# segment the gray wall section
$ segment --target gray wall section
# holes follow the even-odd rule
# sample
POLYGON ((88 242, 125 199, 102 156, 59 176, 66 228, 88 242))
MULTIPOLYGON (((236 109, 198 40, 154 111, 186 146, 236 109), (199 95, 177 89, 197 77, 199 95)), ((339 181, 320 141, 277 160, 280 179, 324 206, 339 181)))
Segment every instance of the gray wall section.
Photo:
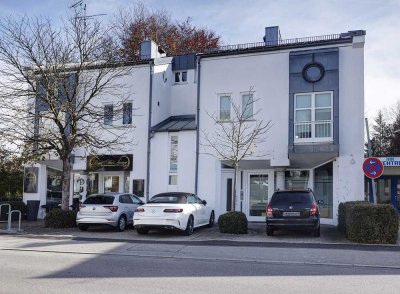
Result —
POLYGON ((172 70, 175 71, 182 70, 195 69, 196 67, 196 55, 194 54, 190 54, 188 55, 175 56, 173 57, 172 66, 172 70))
POLYGON ((289 127, 289 136, 288 140, 289 146, 289 153, 300 152, 307 150, 313 150, 310 152, 317 152, 322 149, 309 148, 303 149, 294 148, 294 94, 299 93, 329 91, 333 91, 333 145, 339 145, 339 48, 329 48, 327 49, 300 51, 291 52, 289 58, 289 127), (312 83, 308 82, 303 78, 302 73, 303 68, 308 64, 313 62, 317 62, 323 65, 325 71, 325 75, 320 81, 312 83))

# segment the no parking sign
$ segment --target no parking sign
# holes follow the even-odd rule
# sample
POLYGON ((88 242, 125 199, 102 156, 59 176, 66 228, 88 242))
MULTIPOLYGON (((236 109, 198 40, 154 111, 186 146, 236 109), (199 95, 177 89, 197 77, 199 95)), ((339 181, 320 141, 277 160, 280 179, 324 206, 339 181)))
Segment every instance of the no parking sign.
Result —
POLYGON ((366 177, 373 179, 379 178, 383 173, 384 167, 382 163, 378 158, 374 157, 370 157, 366 159, 365 160, 363 164, 363 170, 366 177))

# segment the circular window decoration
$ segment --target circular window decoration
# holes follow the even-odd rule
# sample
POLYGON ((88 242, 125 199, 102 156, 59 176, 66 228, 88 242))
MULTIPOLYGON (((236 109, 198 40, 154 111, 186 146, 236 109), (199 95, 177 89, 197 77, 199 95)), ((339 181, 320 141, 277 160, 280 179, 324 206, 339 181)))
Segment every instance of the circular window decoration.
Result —
POLYGON ((320 81, 324 76, 325 72, 325 70, 322 64, 318 63, 308 63, 303 69, 302 73, 303 77, 306 81, 311 83, 320 81))

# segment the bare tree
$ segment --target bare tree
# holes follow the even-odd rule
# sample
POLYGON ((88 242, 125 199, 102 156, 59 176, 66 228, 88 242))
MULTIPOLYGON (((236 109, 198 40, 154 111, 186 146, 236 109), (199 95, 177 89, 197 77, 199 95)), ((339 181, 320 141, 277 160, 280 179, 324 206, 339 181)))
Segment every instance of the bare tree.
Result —
POLYGON ((216 158, 227 163, 229 165, 234 168, 234 174, 232 200, 232 211, 235 211, 236 189, 236 182, 239 164, 243 160, 250 157, 258 157, 267 155, 261 154, 256 151, 257 146, 266 140, 266 135, 272 125, 270 120, 266 122, 260 117, 261 108, 253 113, 253 105, 258 99, 254 99, 254 91, 252 86, 246 100, 241 106, 237 103, 231 101, 231 107, 233 111, 232 117, 226 117, 222 119, 219 115, 207 113, 212 120, 215 126, 215 131, 211 133, 203 130, 203 137, 205 141, 204 146, 209 148, 214 152, 207 152, 216 158))
POLYGON ((117 47, 108 30, 104 28, 94 19, 87 20, 76 13, 68 18, 60 28, 55 27, 50 20, 39 18, 0 19, 0 102, 0 135, 4 139, 20 148, 31 148, 34 160, 39 160, 52 153, 62 161, 62 210, 68 210, 73 151, 81 147, 89 152, 115 148, 126 142, 126 131, 103 127, 105 120, 118 119, 115 110, 122 108, 114 104, 114 115, 105 112, 101 99, 108 95, 122 103, 129 93, 121 78, 130 73, 132 67, 117 62, 117 47))

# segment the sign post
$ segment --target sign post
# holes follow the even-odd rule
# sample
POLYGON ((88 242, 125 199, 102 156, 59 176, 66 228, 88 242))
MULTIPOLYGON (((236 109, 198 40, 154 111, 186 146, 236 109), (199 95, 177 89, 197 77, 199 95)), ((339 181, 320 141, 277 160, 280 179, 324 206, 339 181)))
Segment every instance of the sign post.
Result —
POLYGON ((363 169, 365 176, 371 179, 372 179, 372 188, 374 204, 376 204, 377 203, 375 187, 374 179, 378 178, 383 174, 384 168, 383 164, 378 158, 374 157, 370 157, 366 159, 365 160, 363 164, 363 169))

